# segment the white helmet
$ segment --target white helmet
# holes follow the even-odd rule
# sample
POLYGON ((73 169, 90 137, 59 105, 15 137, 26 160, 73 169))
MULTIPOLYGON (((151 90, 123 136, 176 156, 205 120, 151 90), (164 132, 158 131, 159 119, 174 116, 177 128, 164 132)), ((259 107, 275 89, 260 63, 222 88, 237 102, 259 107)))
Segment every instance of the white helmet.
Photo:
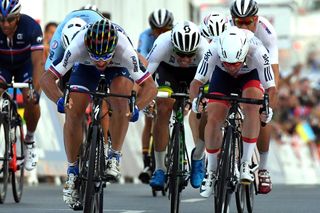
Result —
POLYGON ((175 25, 172 30, 171 35, 171 41, 175 49, 181 52, 187 53, 194 52, 196 51, 198 46, 200 42, 200 31, 197 25, 190 21, 183 21, 185 22, 180 22, 175 25))
POLYGON ((225 17, 218 13, 210 13, 210 14, 205 17, 204 17, 203 21, 200 26, 201 32, 203 36, 209 39, 213 39, 212 38, 220 35, 226 28, 226 21, 225 17))
POLYGON ((65 50, 69 45, 72 40, 76 34, 78 32, 79 32, 82 27, 86 25, 86 22, 80 18, 77 17, 70 19, 64 26, 62 30, 61 37, 62 45, 65 50))
POLYGON ((244 61, 249 49, 249 42, 247 38, 246 34, 243 30, 238 28, 235 26, 231 26, 231 27, 224 31, 219 38, 219 44, 220 46, 218 50, 218 53, 221 61, 231 63, 243 62, 244 61))
POLYGON ((98 11, 98 9, 96 5, 88 4, 84 6, 80 9, 86 9, 91 10, 98 11))

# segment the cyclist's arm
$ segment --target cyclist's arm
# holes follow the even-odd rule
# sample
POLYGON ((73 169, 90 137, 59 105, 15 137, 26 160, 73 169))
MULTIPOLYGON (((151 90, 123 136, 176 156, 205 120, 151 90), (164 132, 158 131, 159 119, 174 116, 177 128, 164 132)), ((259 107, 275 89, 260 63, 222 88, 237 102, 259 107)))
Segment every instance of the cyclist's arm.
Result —
POLYGON ((139 109, 143 109, 144 108, 155 98, 157 94, 157 90, 156 85, 150 74, 149 73, 149 77, 139 84, 140 88, 137 99, 136 105, 137 105, 139 109))
POLYGON ((197 97, 199 92, 199 88, 203 85, 204 85, 204 83, 196 79, 193 79, 190 85, 190 100, 192 100, 197 97))
POLYGON ((35 50, 31 52, 31 58, 33 69, 32 77, 33 79, 33 85, 36 92, 40 93, 40 87, 39 83, 41 76, 44 72, 43 55, 43 49, 41 50, 35 50))
POLYGON ((40 80, 40 85, 42 89, 48 98, 55 103, 57 103, 58 99, 63 96, 63 94, 56 83, 56 80, 58 80, 58 78, 56 74, 49 70, 50 71, 44 72, 40 80))

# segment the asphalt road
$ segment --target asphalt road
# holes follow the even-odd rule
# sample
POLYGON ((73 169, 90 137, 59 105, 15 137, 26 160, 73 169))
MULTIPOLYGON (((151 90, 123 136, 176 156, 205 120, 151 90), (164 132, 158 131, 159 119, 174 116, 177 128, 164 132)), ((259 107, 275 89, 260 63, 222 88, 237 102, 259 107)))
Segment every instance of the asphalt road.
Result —
MULTIPOLYGON (((162 213, 170 212, 170 203, 167 196, 163 196, 159 192, 157 197, 153 197, 150 189, 147 185, 137 184, 111 184, 105 189, 104 204, 104 212, 111 213, 162 213)), ((320 212, 320 185, 274 185, 273 190, 269 195, 260 195, 256 196, 254 210, 259 213, 299 213, 320 212)), ((46 184, 41 184, 37 186, 26 186, 24 192, 21 203, 16 204, 13 199, 10 186, 5 203, 0 205, 0 213, 61 213, 74 212, 64 204, 62 197, 62 186, 57 186, 46 184)), ((185 213, 206 213, 213 212, 212 198, 204 199, 199 196, 198 190, 194 189, 189 186, 183 192, 180 212, 185 213)), ((230 212, 236 212, 236 208, 233 199, 230 212)))

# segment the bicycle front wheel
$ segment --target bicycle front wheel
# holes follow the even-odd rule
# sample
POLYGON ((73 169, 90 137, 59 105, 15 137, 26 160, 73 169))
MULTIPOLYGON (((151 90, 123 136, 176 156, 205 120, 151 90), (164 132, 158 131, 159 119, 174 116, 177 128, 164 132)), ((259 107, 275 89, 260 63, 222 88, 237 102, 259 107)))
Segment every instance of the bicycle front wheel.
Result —
POLYGON ((216 182, 216 186, 215 203, 214 201, 215 207, 216 212, 224 212, 224 213, 228 212, 229 204, 231 198, 231 194, 228 191, 230 176, 230 172, 231 146, 233 138, 233 132, 232 127, 227 127, 226 133, 223 141, 223 145, 221 150, 219 163, 218 170, 217 175, 218 173, 218 178, 216 182))
POLYGON ((179 162, 180 156, 179 158, 180 152, 180 134, 179 125, 175 124, 173 129, 172 140, 170 141, 172 148, 170 149, 171 151, 171 159, 172 159, 169 172, 169 187, 171 206, 171 213, 178 213, 179 211, 180 197, 180 193, 181 177, 178 175, 179 171, 179 162))
POLYGON ((1 140, 0 147, 0 196, 0 204, 4 203, 6 196, 8 182, 9 176, 9 142, 10 144, 9 137, 9 127, 8 123, 1 119, 0 124, 0 142, 1 140))
POLYGON ((85 190, 84 201, 84 213, 103 213, 103 189, 101 177, 101 172, 104 164, 105 163, 101 161, 104 159, 103 144, 101 140, 100 142, 101 135, 99 127, 93 124, 91 135, 90 146, 88 146, 89 150, 89 157, 87 177, 85 190))
POLYGON ((12 176, 11 176, 13 195, 15 202, 20 202, 22 195, 23 191, 24 177, 24 154, 23 149, 24 151, 23 143, 24 139, 23 126, 21 119, 13 129, 14 129, 14 142, 12 145, 12 154, 16 156, 12 158, 17 160, 16 161, 12 163, 12 176))

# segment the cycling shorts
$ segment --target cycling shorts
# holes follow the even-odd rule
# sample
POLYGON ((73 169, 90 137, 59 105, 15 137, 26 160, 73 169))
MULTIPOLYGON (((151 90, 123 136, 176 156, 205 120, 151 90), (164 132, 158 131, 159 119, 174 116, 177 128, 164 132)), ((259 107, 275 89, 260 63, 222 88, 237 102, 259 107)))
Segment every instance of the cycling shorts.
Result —
POLYGON ((122 76, 127 78, 133 82, 133 80, 130 76, 129 72, 126 68, 122 67, 107 67, 105 71, 102 72, 96 69, 96 67, 91 65, 91 66, 87 65, 80 64, 73 66, 73 70, 71 74, 69 82, 71 90, 77 92, 82 92, 95 91, 95 90, 98 85, 101 73, 105 74, 106 79, 106 83, 107 85, 111 85, 112 80, 117 77, 122 76))

